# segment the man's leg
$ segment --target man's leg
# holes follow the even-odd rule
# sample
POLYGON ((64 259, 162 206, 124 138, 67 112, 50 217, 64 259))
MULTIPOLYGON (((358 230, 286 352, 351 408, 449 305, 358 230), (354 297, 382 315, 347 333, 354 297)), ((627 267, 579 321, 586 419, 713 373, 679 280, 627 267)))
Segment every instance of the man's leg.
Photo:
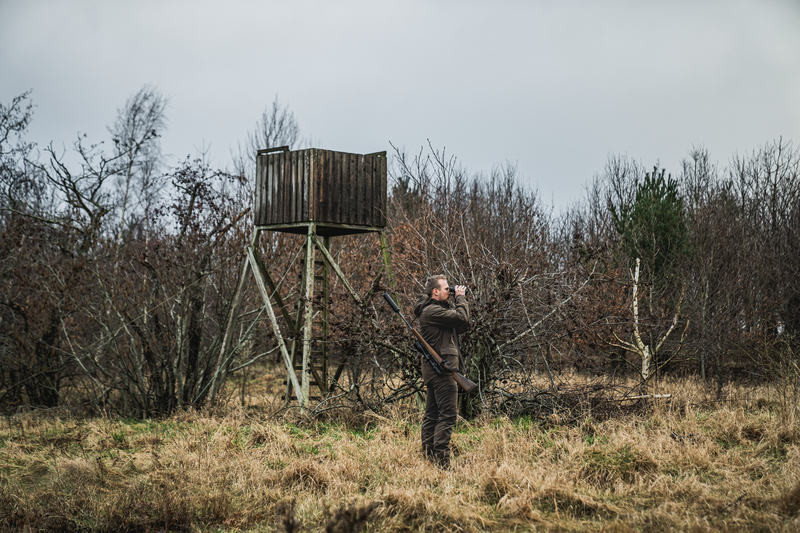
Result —
POLYGON ((435 431, 439 416, 438 407, 432 384, 429 383, 426 391, 426 408, 422 424, 421 432, 423 452, 427 459, 434 460, 434 439, 435 431))
POLYGON ((426 387, 426 408, 421 429, 421 436, 423 452, 427 459, 434 460, 434 440, 435 428, 438 421, 439 412, 432 382, 439 376, 435 372, 429 363, 422 361, 422 377, 426 387))
POLYGON ((457 417, 457 399, 458 391, 457 384, 449 373, 437 377, 431 384, 434 392, 438 415, 434 429, 433 444, 433 453, 438 464, 443 468, 449 468, 450 462, 450 440, 457 417))

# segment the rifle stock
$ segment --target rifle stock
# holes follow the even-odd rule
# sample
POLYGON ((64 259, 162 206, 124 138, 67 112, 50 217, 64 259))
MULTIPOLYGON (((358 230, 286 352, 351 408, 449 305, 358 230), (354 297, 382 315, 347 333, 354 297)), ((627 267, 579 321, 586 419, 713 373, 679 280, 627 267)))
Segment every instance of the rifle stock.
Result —
POLYGON ((433 356, 436 362, 444 369, 452 373, 453 377, 456 382, 467 394, 476 388, 478 385, 451 367, 447 361, 442 359, 434 349, 428 344, 420 333, 416 329, 412 327, 401 313, 399 308, 388 293, 384 293, 383 297, 394 311, 397 312, 429 353, 433 356))
POLYGON ((442 359, 434 349, 426 342, 422 336, 416 329, 412 328, 412 330, 423 345, 439 364, 443 368, 451 372, 455 381, 467 394, 476 388, 477 384, 473 382, 456 370, 451 367, 447 361, 442 359))

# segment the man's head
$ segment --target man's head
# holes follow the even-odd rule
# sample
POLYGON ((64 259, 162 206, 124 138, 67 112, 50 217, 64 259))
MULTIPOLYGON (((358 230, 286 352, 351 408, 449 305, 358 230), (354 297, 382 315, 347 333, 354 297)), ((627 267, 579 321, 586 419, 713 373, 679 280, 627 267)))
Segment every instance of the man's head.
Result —
POLYGON ((446 276, 442 275, 434 275, 427 279, 425 289, 428 296, 435 300, 442 301, 447 300, 450 295, 446 276))

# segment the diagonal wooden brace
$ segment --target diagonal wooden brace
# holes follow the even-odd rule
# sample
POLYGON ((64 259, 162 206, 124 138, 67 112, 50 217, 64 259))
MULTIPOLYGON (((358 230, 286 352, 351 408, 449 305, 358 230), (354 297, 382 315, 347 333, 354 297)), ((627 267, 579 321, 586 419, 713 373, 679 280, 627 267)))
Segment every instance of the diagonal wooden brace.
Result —
POLYGON ((333 269, 342 283, 360 308, 364 305, 363 301, 356 291, 351 286, 345 277, 343 273, 328 250, 320 240, 316 234, 311 235, 315 245, 322 253, 328 263, 333 269))
POLYGON ((270 293, 275 300, 278 308, 279 308, 286 323, 289 328, 291 334, 295 335, 295 325, 286 309, 286 306, 280 294, 277 290, 276 286, 265 266, 256 246, 251 245, 250 248, 253 252, 253 256, 257 265, 257 269, 260 274, 266 283, 266 287, 269 289, 270 293))
POLYGON ((267 291, 265 283, 257 264, 252 248, 248 246, 247 254, 255 280, 264 302, 267 313, 286 365, 288 377, 294 388, 298 402, 302 406, 307 406, 307 396, 306 394, 305 403, 293 366, 292 360, 287 349, 271 303, 270 295, 267 291))

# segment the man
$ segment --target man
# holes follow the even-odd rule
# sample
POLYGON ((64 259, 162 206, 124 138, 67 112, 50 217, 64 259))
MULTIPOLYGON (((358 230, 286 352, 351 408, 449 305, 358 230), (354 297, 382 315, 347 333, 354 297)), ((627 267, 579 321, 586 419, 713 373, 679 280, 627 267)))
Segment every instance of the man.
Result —
MULTIPOLYGON (((469 310, 465 296, 466 286, 455 286, 455 308, 451 308, 448 300, 450 295, 447 279, 442 274, 428 278, 425 288, 425 293, 419 298, 414 307, 414 313, 420 320, 420 333, 426 341, 452 369, 459 369, 460 354, 457 335, 467 330, 469 326, 469 310)), ((437 374, 431 365, 422 358, 422 377, 427 389, 426 408, 421 431, 423 450, 425 456, 443 469, 450 469, 450 440, 457 417, 457 385, 451 372, 444 371, 441 375, 437 374)))

